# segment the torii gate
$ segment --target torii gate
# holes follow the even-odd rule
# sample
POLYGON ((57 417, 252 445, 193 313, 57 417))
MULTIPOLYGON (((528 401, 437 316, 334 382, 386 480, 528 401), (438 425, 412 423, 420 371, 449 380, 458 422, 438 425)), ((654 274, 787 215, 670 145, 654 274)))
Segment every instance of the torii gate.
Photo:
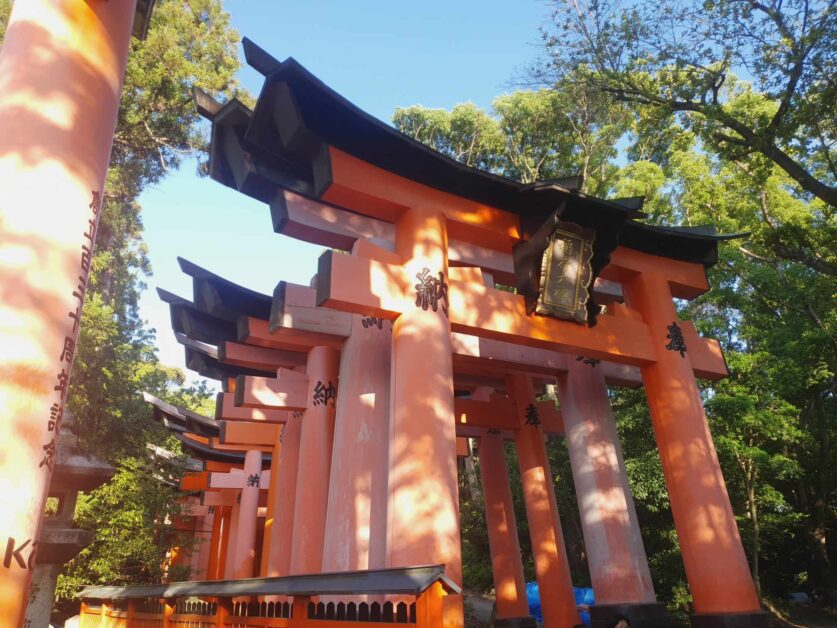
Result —
MULTIPOLYGON (((255 340, 261 344, 279 343, 283 346, 289 336, 297 337, 312 333, 323 333, 330 337, 346 337, 351 323, 346 314, 341 316, 315 307, 315 294, 312 288, 280 282, 274 294, 269 337, 265 332, 263 321, 242 319, 238 326, 239 339, 255 340), (252 327, 256 333, 249 332, 252 327)), ((459 340, 463 347, 464 366, 467 372, 493 375, 502 377, 509 364, 514 368, 526 368, 553 374, 566 368, 566 356, 542 350, 509 346, 497 341, 485 341, 474 343, 472 338, 459 335, 459 340)), ((351 550, 353 545, 359 546, 363 543, 352 543, 351 536, 343 526, 344 519, 335 515, 334 496, 340 494, 338 478, 349 478, 341 484, 348 487, 357 482, 355 478, 376 466, 368 461, 380 454, 380 450, 361 451, 345 446, 345 442, 335 439, 344 446, 334 449, 334 460, 339 461, 341 457, 353 461, 363 461, 348 472, 339 462, 332 465, 332 478, 330 484, 328 519, 332 524, 326 524, 326 548, 332 543, 342 543, 351 550)), ((503 397, 494 396, 492 403, 472 402, 465 399, 457 399, 455 403, 458 422, 457 433, 464 432, 479 436, 484 430, 480 425, 490 428, 493 433, 501 427, 514 429, 519 425, 516 419, 508 422, 516 414, 515 404, 502 404, 503 397), (506 422, 499 418, 505 415, 506 422)), ((239 393, 238 404, 243 402, 265 408, 265 404, 275 403, 275 407, 296 407, 303 399, 300 390, 294 390, 292 379, 291 386, 283 389, 281 382, 269 379, 241 377, 234 387, 239 393), (259 399, 253 399, 252 388, 262 395, 259 399), (282 396, 272 400, 278 394, 282 396)), ((206 283, 200 286, 195 285, 196 301, 199 293, 211 293, 213 282, 226 288, 228 303, 222 310, 229 312, 239 309, 230 293, 232 286, 226 281, 190 263, 181 260, 181 265, 194 277, 201 276, 206 283)), ((641 543, 632 552, 624 551, 628 558, 640 563, 644 568, 644 575, 645 597, 639 595, 634 598, 617 598, 623 602, 653 602, 653 588, 651 587, 641 543)), ((552 577, 549 569, 545 569, 541 576, 545 594, 556 588, 567 600, 572 595, 568 575, 559 583, 552 577)), ((566 561, 561 545, 553 540, 541 563, 550 566, 565 566, 566 561)), ((549 535, 560 540, 560 527, 557 536, 553 530, 559 525, 557 515, 549 518, 535 530, 537 536, 549 535)), ((541 409, 536 413, 542 417, 542 426, 554 432, 560 431, 549 411, 550 404, 538 404, 541 409)), ((609 371, 620 382, 636 380, 639 375, 632 375, 624 367, 608 368, 614 366, 605 364, 599 371, 609 371)), ((513 599, 517 612, 526 602, 521 580, 513 591, 508 591, 508 596, 513 599)), ((384 321, 354 317, 364 329, 384 329, 384 321)), ((364 432, 363 426, 352 425, 350 418, 336 421, 338 428, 345 425, 348 433, 364 432)), ((500 619, 512 620, 511 616, 505 615, 514 607, 500 603, 500 619)), ((350 508, 355 505, 360 493, 348 491, 346 502, 350 508)), ((501 562, 494 571, 499 582, 508 577, 501 562)), ((488 514, 489 525, 494 527, 493 541, 503 526, 492 521, 492 510, 488 514)), ((623 565, 610 561, 609 568, 611 572, 625 571, 623 565)), ((545 464, 545 453, 541 442, 537 452, 541 465, 545 464)), ((548 619, 557 612, 547 602, 546 607, 548 619)), ((507 476, 503 472, 501 481, 506 485, 505 494, 509 493, 507 476)), ((369 358, 369 343, 362 343, 365 357, 369 358)), ((537 537, 533 544, 536 548, 544 546, 543 540, 537 537)), ((329 568, 329 555, 326 551, 324 558, 324 570, 329 568)), ((536 494, 550 493, 543 483, 536 494)), ((374 357, 358 365, 362 367, 375 362, 374 357)), ((624 587, 610 587, 625 596, 624 587)), ((498 585, 497 589, 501 592, 499 601, 503 603, 503 587, 498 585)), ((518 567, 517 572, 522 573, 519 554, 516 560, 518 567)), ((346 517, 358 513, 336 511, 346 517)), ((634 514, 632 518, 634 522, 633 533, 638 537, 634 514)), ((607 602, 607 588, 603 586, 601 590, 607 602)), ((554 513, 554 496, 550 494, 549 498, 554 513)), ((528 410, 535 409, 534 405, 522 404, 528 410)), ((344 346, 344 358, 341 370, 346 364, 346 350, 344 346)), ((574 613, 572 605, 563 604, 562 608, 568 608, 574 613)), ((213 297, 212 302, 220 304, 222 299, 213 297)), ((371 517, 370 528, 374 526, 375 517, 371 517)), ((511 509, 510 501, 505 506, 506 511, 511 509)), ((378 428, 385 434, 386 425, 378 428)), ((248 366, 263 367, 248 362, 248 366)), ((624 473, 615 475, 619 478, 624 478, 624 473)), ((533 504, 533 511, 537 512, 537 504, 533 504)), ((522 451, 524 460, 528 449, 522 451)), ((504 527, 506 537, 510 528, 504 527)), ((353 413, 349 412, 344 416, 353 417, 353 413)), ((386 461, 382 474, 386 474, 386 461)), ((593 568, 594 579, 598 572, 593 568)), ((357 369, 351 368, 349 372, 354 373, 357 369)), ((193 324, 193 333, 198 330, 193 324)), ((346 409, 344 405, 337 407, 346 409)))
MULTIPOLYGON (((222 106, 198 93, 198 109, 214 122, 210 176, 271 205, 276 230, 328 246, 357 215, 391 224, 393 250, 388 260, 327 253, 319 260, 317 305, 393 321, 390 445, 400 456, 390 467, 390 537, 403 541, 389 549, 392 565, 414 564, 429 557, 447 564, 454 579, 458 572, 456 473, 449 465, 455 445, 451 331, 638 366, 646 389, 695 610, 693 624, 760 625, 764 623, 697 388, 692 357, 708 345, 691 342, 675 310, 673 298, 694 298, 708 289, 705 270, 718 256, 715 231, 651 227, 638 222, 637 203, 597 199, 578 192, 579 181, 563 180, 525 185, 468 168, 440 155, 359 111, 291 59, 281 63, 245 40, 247 61, 267 77, 254 112, 235 101, 222 106), (333 230, 330 210, 319 215, 318 229, 291 221, 284 196, 287 189, 352 213, 333 230), (601 314, 586 287, 597 276, 620 283, 627 305, 601 314), (519 294, 497 290, 481 280, 480 271, 496 272, 511 269, 519 294), (581 322, 588 325, 532 314, 532 309, 581 322), (569 266, 553 266, 555 260, 577 260, 569 266), (432 441, 432 450, 414 445, 432 441), (544 293, 545 283, 559 292, 544 293)), ((455 598, 447 598, 446 624, 459 626, 462 617, 455 598)))
MULTIPOLYGON (((250 424, 219 422, 182 408, 177 408, 144 392, 144 399, 153 406, 155 418, 177 433, 180 442, 204 459, 204 472, 187 474, 182 481, 181 489, 189 491, 219 491, 223 494, 218 498, 203 495, 201 507, 213 507, 213 512, 190 514, 195 517, 203 516, 204 520, 197 522, 195 527, 203 527, 208 523, 211 529, 210 544, 206 551, 201 547, 191 561, 196 572, 205 572, 209 579, 253 577, 258 548, 256 544, 258 510, 261 503, 259 491, 267 491, 266 517, 271 517, 271 470, 262 470, 263 463, 278 460, 281 449, 278 425, 263 426, 256 432, 247 429, 250 424), (239 464, 241 468, 233 467, 229 461, 239 464), (218 453, 222 455, 223 462, 218 462, 218 453), (263 452, 270 455, 263 460, 263 452), (208 453, 216 460, 208 459, 208 453), (217 508, 223 509, 219 514, 217 508)), ((270 544, 265 536, 263 547, 270 544)))
POLYGON ((0 618, 9 626, 23 625, 44 511, 81 314, 131 35, 144 38, 153 4, 151 0, 124 0, 117 2, 92 2, 85 0, 18 0, 13 4, 0 54, 0 225, 0 373, 0 411, 0 488, 7 501, 0 515, 0 543, 6 550, 0 566, 0 618))
MULTIPOLYGON (((613 538, 614 530, 595 532, 595 527, 603 528, 601 510, 586 512, 581 508, 585 534, 591 547, 591 574, 603 601, 653 605, 654 599, 637 525, 630 526, 628 537, 613 538), (613 560, 615 556, 621 556, 624 563, 635 563, 633 570, 613 560), (617 574, 616 582, 608 582, 609 574, 617 574), (616 598, 609 600, 608 591, 616 598), (609 539, 610 543, 602 543, 602 539, 609 539)), ((599 406, 608 407, 604 385, 605 372, 616 382, 634 384, 639 383, 638 373, 627 368, 605 363, 600 366, 590 359, 585 364, 545 350, 505 344, 501 342, 454 334, 455 345, 460 347, 458 360, 454 353, 454 361, 474 373, 501 372, 508 366, 552 373, 588 371, 592 374, 601 373, 598 392, 599 406), (480 370, 478 364, 491 363, 480 370)), ((238 325, 239 337, 267 345, 285 346, 281 335, 274 335, 284 327, 294 326, 294 332, 324 333, 330 336, 345 336, 351 323, 315 307, 315 291, 311 288, 280 283, 275 294, 270 328, 266 330, 263 320, 245 321, 238 325)), ((624 472, 614 472, 613 464, 605 466, 604 484, 596 491, 579 489, 579 494, 585 496, 584 503, 596 505, 587 498, 613 493, 614 481, 622 484, 621 504, 604 504, 612 515, 625 512, 631 494, 624 488, 624 472)), ((707 346, 709 350, 699 351, 696 361, 704 373, 717 378, 725 373, 723 362, 713 358, 712 343, 702 342, 695 337, 697 345, 707 346)), ((570 446, 574 466, 582 465, 587 446, 582 442, 576 447, 570 446)), ((581 413, 574 412, 583 433, 590 420, 583 422, 581 413)), ((237 388, 243 401, 247 384, 245 378, 237 388)), ((264 388, 267 381, 257 378, 250 383, 264 388)), ((589 473, 575 473, 576 480, 592 477, 589 473)), ((610 439, 618 453, 618 443, 613 432, 610 439)), ((569 583, 565 581, 562 590, 569 591, 569 583)), ((544 582, 555 582, 544 575, 544 582)), ((326 541, 334 537, 327 532, 326 541)), ((375 251, 366 246, 366 253, 375 251)), ((250 361, 247 366, 258 366, 250 361)), ((353 456, 356 461, 364 456, 353 456)), ((610 431, 614 430, 611 418, 610 431)), ((334 529, 327 525, 326 531, 334 529)))
MULTIPOLYGON (((592 548, 590 558, 591 574, 606 608, 615 613, 631 606, 634 613, 651 618, 662 610, 654 598, 635 515, 626 516, 633 524, 624 530, 604 524, 601 513, 625 520, 627 503, 631 502, 622 466, 612 462, 603 465, 604 474, 597 491, 579 490, 585 536, 592 548), (611 496, 615 490, 626 496, 614 502, 611 496), (584 504, 588 505, 586 518, 584 504)), ((284 347, 288 339, 310 338, 310 334, 323 333, 332 338, 346 336, 350 323, 333 313, 316 309, 313 289, 280 282, 274 295, 270 325, 266 334, 264 321, 256 320, 251 324, 245 319, 240 320, 237 332, 240 339, 254 338, 257 342, 267 345, 274 343, 284 347), (257 331, 250 334, 251 326, 257 331)), ((472 374, 502 376, 509 369, 523 369, 553 375, 573 372, 569 364, 577 364, 582 359, 568 360, 566 355, 529 347, 520 347, 501 342, 454 334, 460 355, 454 355, 454 364, 472 374)), ((256 297, 252 293, 182 259, 181 266, 195 278, 195 298, 215 303, 214 313, 225 312, 231 319, 242 312, 241 295, 248 301, 256 297), (225 297, 219 295, 218 284, 224 289, 225 297)), ((593 396, 594 407, 608 409, 604 380, 605 376, 617 384, 637 385, 641 381, 636 369, 586 359, 581 367, 601 374, 598 398, 593 396)), ((698 351, 698 363, 712 378, 722 376, 726 371, 722 360, 714 360, 712 351, 698 351)), ((201 326, 192 321, 190 332, 210 337, 210 329, 219 329, 218 323, 205 318, 201 326)), ((496 402, 484 409, 471 408, 465 414, 484 418, 482 424, 490 426, 484 417, 500 410, 496 402)), ((576 447, 570 446, 574 466, 581 465, 587 450, 583 439, 576 447)), ((613 438, 611 446, 619 459, 620 455, 611 417, 609 421, 613 438)), ((335 529, 326 524, 326 541, 337 536, 346 544, 346 535, 328 534, 335 529)), ((366 318, 364 327, 382 328, 385 323, 366 318)), ((366 245, 359 247, 367 254, 382 254, 377 248, 366 245)), ((261 316, 270 297, 259 295, 261 316)), ((276 365, 266 366, 250 361, 246 366, 268 370, 276 365)), ((459 407, 467 401, 458 399, 456 416, 460 420, 464 412, 459 407)), ((182 309, 188 301, 172 299, 169 295, 168 300, 182 309)), ((548 591, 555 579, 544 576, 544 590, 548 591)), ((192 342, 186 349, 213 351, 192 342)), ((589 471, 575 473, 576 480, 590 477, 589 471)), ((555 554, 551 560, 557 565, 566 561, 555 554)), ((480 431, 470 418, 466 429, 480 431)), ((565 581, 561 589, 569 597, 569 582, 565 581)), ((333 465, 332 476, 354 477, 349 473, 336 474, 333 465)), ((585 428, 591 421, 581 422, 578 415, 578 424, 585 428)), ((596 449, 602 446, 599 438, 595 443, 596 449)), ((343 449, 335 449, 335 459, 343 449)), ((192 315, 197 318, 210 312, 192 315)), ((216 364, 213 373, 222 367, 216 364)), ((218 350, 211 355, 217 358, 218 350)))

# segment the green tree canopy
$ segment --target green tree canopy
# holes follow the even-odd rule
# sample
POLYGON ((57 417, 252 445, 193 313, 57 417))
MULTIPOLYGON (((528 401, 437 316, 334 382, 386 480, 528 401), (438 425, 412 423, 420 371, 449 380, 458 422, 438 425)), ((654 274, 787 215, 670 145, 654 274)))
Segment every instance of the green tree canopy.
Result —
POLYGON ((552 18, 543 32, 547 56, 534 72, 538 79, 551 84, 582 68, 586 84, 621 101, 649 105, 665 112, 679 112, 700 127, 703 140, 730 160, 758 154, 779 167, 807 194, 833 206, 837 206, 835 151, 837 84, 837 56, 834 45, 837 17, 833 3, 826 0, 668 0, 627 3, 616 0, 554 0, 552 18), (733 71, 748 78, 753 88, 731 80, 733 71))

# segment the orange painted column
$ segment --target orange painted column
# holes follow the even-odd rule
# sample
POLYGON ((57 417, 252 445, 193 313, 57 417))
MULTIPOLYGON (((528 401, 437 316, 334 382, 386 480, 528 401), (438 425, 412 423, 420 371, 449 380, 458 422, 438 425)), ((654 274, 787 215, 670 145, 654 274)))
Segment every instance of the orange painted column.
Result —
POLYGON ((268 577, 286 576, 290 574, 296 492, 299 461, 299 450, 302 420, 302 412, 293 412, 281 432, 280 438, 282 447, 279 463, 279 474, 277 487, 278 511, 276 522, 271 529, 271 549, 268 558, 268 577))
POLYGON ((0 617, 7 626, 22 625, 42 518, 55 455, 56 437, 65 401, 111 147, 136 1, 109 2, 86 0, 17 0, 13 5, 0 55, 0 294, 0 493, 5 501, 0 513, 0 549, 10 559, 0 562, 0 617))
POLYGON ((223 524, 223 516, 221 507, 211 507, 214 511, 212 515, 212 523, 211 534, 209 544, 209 553, 206 574, 206 580, 212 580, 219 579, 218 570, 219 556, 223 524))
POLYGON ((190 580, 204 580, 208 578, 208 571, 211 548, 211 536, 214 529, 214 524, 215 516, 213 512, 197 518, 195 533, 197 546, 193 551, 190 580))
POLYGON ((591 578, 597 604, 655 603, 656 599, 635 509, 628 484, 620 443, 610 405, 603 370, 595 365, 569 360, 568 373, 559 377, 561 411, 577 497, 591 578))
POLYGON ((386 567, 386 555, 389 388, 390 387, 391 322, 367 317, 353 316, 351 334, 342 347, 340 367, 340 401, 336 411, 333 455, 332 459, 323 565, 323 572, 375 569, 386 567))
POLYGON ((508 378, 508 389, 517 403, 520 426, 515 435, 524 496, 545 627, 550 628, 573 628, 580 620, 575 603, 571 578, 550 468, 544 442, 544 436, 534 404, 536 400, 530 376, 514 375, 508 378))
POLYGON ((233 569, 234 578, 238 579, 254 577, 256 544, 256 535, 257 531, 262 453, 258 450, 248 450, 245 455, 244 466, 245 484, 240 493, 238 523, 235 538, 235 563, 233 569))
POLYGON ((241 496, 240 491, 235 491, 236 497, 236 501, 230 510, 230 522, 224 561, 224 574, 223 579, 233 579, 235 576, 237 539, 240 514, 240 502, 241 496))
POLYGON ((320 573, 322 568, 329 480, 334 430, 334 423, 340 351, 329 347, 319 346, 311 349, 308 354, 306 369, 308 380, 308 406, 303 414, 300 436, 298 473, 295 499, 290 574, 320 573))
POLYGON ((760 607, 734 517, 717 455, 694 376, 687 346, 683 352, 677 349, 677 315, 667 280, 660 274, 648 272, 636 276, 623 286, 630 306, 640 312, 651 331, 656 362, 641 369, 655 434, 687 576, 697 616, 736 613, 758 613, 760 607))
MULTIPOLYGON (((502 434, 489 431, 480 437, 478 451, 480 472, 491 558, 493 579, 495 587, 497 616, 498 620, 529 617, 529 613, 522 559, 517 531, 517 527, 502 434)), ((493 388, 479 387, 471 394, 474 400, 489 401, 493 388)))
POLYGON ((221 536, 217 558, 217 562, 214 580, 220 580, 226 578, 226 569, 228 549, 230 542, 230 531, 232 520, 232 507, 226 506, 222 506, 220 510, 222 520, 221 529, 221 536))
POLYGON ((497 615, 498 619, 530 617, 525 589, 525 581, 511 491, 510 489, 502 436, 498 434, 485 434, 480 438, 479 445, 480 468, 492 565, 492 571, 496 594, 497 615))
POLYGON ((259 573, 259 577, 268 577, 270 570, 270 558, 273 546, 275 542, 274 529, 278 522, 281 500, 281 496, 278 488, 280 472, 279 470, 282 451, 282 445, 284 426, 282 430, 277 430, 276 438, 273 444, 271 455, 271 465, 270 484, 267 491, 267 501, 259 573))
MULTIPOLYGON (((412 208, 402 216, 396 226, 396 251, 404 260, 409 276, 415 278, 418 289, 413 307, 402 313, 393 326, 389 442, 389 471, 388 544, 389 566, 398 567, 437 563, 446 564, 446 574, 461 585, 461 562, 452 361, 449 320, 447 316, 447 233, 445 217, 439 212, 412 208), (440 272, 445 284, 439 282, 440 272)), ((464 621, 461 595, 445 596, 445 627, 462 626, 464 621)))

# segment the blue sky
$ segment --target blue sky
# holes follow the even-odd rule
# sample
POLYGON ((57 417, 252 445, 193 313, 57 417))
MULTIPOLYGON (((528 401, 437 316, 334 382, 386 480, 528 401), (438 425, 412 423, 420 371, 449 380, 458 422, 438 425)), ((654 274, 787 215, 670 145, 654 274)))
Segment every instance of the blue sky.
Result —
MULTIPOLYGON (((414 2, 371 0, 225 0, 236 29, 279 59, 293 56, 326 83, 370 114, 388 122, 395 107, 417 104, 447 108, 467 100, 486 108, 497 95, 511 90, 515 73, 533 61, 538 53, 539 27, 548 17, 548 5, 542 0, 459 0, 414 2)), ((142 316, 156 329, 161 361, 183 368, 183 352, 172 336, 168 313, 153 289, 159 286, 191 299, 191 285, 175 261, 179 255, 254 290, 271 293, 279 279, 306 284, 314 273, 321 248, 278 235, 272 232, 268 207, 196 174, 194 162, 186 163, 159 185, 146 190, 141 197, 146 240, 154 273, 140 304, 142 316)), ((257 95, 262 77, 247 67, 239 75, 243 85, 257 95)))

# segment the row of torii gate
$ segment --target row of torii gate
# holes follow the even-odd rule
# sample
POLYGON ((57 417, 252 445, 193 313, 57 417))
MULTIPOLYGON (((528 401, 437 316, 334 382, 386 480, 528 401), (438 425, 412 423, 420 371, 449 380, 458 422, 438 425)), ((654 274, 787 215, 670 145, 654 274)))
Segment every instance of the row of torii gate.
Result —
MULTIPOLYGON (((270 205, 275 231, 334 249, 320 258, 315 288, 287 285, 269 300, 190 267, 202 287, 192 303, 172 300, 190 356, 226 385, 215 422, 162 406, 168 421, 192 431, 181 437, 208 468, 185 482, 217 502, 206 568, 213 576, 245 576, 265 568, 294 572, 444 564, 454 593, 461 576, 456 461, 458 435, 478 439, 501 624, 525 623, 520 564, 502 452, 504 440, 515 441, 546 626, 572 626, 577 620, 544 442, 545 434, 564 432, 570 449, 593 584, 605 618, 610 602, 626 612, 634 626, 656 621, 654 598, 604 386, 644 384, 695 610, 693 626, 764 626, 695 379, 724 377, 726 370, 717 343, 700 338, 690 324, 679 320, 672 300, 693 298, 708 290, 705 269, 717 259, 717 238, 712 230, 644 226, 636 201, 605 201, 582 194, 577 177, 525 185, 464 167, 361 112, 292 60, 280 62, 245 40, 246 60, 266 78, 254 110, 235 100, 222 105, 198 91, 198 110, 212 122, 210 174, 216 180, 270 205), (535 398, 545 380, 560 384, 561 416, 535 398), (259 544, 257 520, 262 493, 266 500, 265 533, 259 544)), ((7 504, 0 511, 0 539, 6 548, 0 568, 0 626, 22 626, 74 356, 131 34, 144 36, 153 0, 16 0, 0 52, 0 227, 0 485, 7 504)), ((461 596, 446 596, 444 625, 463 625, 461 596)), ((292 622, 308 624, 302 612, 292 622)))
MULTIPOLYGON (((477 440, 500 625, 526 625, 528 618, 522 563, 504 453, 506 440, 516 449, 546 626, 574 626, 578 620, 544 439, 564 434, 569 450, 596 604, 592 617, 602 626, 623 614, 635 625, 665 625, 667 620, 655 596, 607 393, 607 385, 645 387, 695 609, 694 626, 759 626, 763 621, 695 379, 720 379, 728 373, 717 341, 700 337, 691 323, 679 320, 673 299, 691 299, 708 290, 705 268, 717 260, 715 230, 651 227, 641 223, 637 200, 607 201, 581 194, 577 177, 526 186, 455 163, 361 112, 291 59, 281 63, 245 39, 246 60, 267 78, 253 112, 235 99, 223 105, 196 89, 197 109, 212 122, 210 173, 215 180, 269 204, 275 231, 327 247, 310 287, 280 281, 272 297, 256 293, 181 259, 181 268, 194 279, 192 302, 162 291, 190 367, 223 383, 214 420, 152 400, 158 414, 205 467, 184 479, 184 488, 202 494, 194 515, 195 530, 210 537, 189 559, 194 569, 210 578, 240 578, 443 564, 450 579, 462 584, 456 460, 467 438, 477 440), (547 383, 557 384, 560 403, 537 401, 547 383)), ((445 625, 462 625, 462 596, 450 595, 445 600, 445 625)))

